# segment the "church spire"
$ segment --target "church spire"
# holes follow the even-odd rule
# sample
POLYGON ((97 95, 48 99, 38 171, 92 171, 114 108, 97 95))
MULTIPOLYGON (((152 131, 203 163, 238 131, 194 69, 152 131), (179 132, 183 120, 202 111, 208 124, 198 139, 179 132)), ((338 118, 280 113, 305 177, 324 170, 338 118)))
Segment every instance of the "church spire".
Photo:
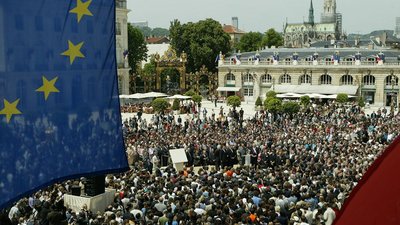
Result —
POLYGON ((308 21, 311 25, 314 25, 314 13, 313 4, 312 0, 311 0, 309 12, 309 16, 308 21))

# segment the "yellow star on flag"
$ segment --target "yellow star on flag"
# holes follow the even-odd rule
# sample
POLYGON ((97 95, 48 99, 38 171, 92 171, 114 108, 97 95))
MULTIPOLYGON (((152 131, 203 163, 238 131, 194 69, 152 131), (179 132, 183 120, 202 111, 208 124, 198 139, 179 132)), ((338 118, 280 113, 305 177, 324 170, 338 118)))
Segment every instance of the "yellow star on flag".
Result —
POLYGON ((4 108, 0 111, 0 115, 6 115, 7 123, 10 121, 12 116, 15 115, 22 114, 17 108, 18 102, 19 104, 19 99, 11 103, 9 103, 5 98, 4 101, 4 108))
POLYGON ((56 77, 49 81, 46 77, 42 76, 43 85, 37 89, 35 90, 38 92, 43 92, 45 97, 46 102, 50 93, 54 92, 58 93, 59 91, 55 86, 56 80, 57 82, 58 77, 56 77))
POLYGON ((84 58, 85 57, 80 50, 84 42, 80 42, 79 44, 75 45, 69 40, 68 41, 68 50, 64 51, 61 55, 68 56, 70 57, 70 63, 71 65, 74 61, 76 57, 84 58))
POLYGON ((77 0, 77 6, 69 11, 70 13, 74 13, 77 14, 78 24, 84 15, 90 16, 94 16, 93 15, 88 8, 90 5, 92 1, 93 0, 89 0, 83 3, 81 0, 77 0))

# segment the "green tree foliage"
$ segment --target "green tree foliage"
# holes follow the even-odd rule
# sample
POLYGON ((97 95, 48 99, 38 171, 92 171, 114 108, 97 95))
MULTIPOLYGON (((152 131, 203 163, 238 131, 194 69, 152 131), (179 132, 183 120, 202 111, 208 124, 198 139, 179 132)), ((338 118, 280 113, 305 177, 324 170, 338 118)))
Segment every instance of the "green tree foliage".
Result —
POLYGON ((247 52, 254 51, 258 50, 261 46, 262 40, 263 37, 261 33, 257 32, 250 32, 243 35, 240 40, 237 44, 237 49, 238 49, 242 52, 247 52))
POLYGON ((150 76, 156 74, 156 64, 155 60, 154 55, 151 55, 149 63, 146 63, 143 68, 141 72, 142 72, 141 75, 148 76, 150 76))
POLYGON ((180 103, 179 99, 174 99, 172 107, 173 110, 179 110, 180 108, 180 103))
POLYGON ((272 28, 268 30, 267 31, 264 36, 262 42, 262 46, 268 46, 269 48, 272 46, 278 47, 283 45, 283 37, 277 32, 272 28))
POLYGON ((156 112, 161 112, 165 110, 169 107, 169 104, 166 99, 162 98, 157 98, 153 100, 151 104, 153 108, 156 112))
POLYGON ((182 25, 178 20, 171 21, 170 32, 171 44, 179 56, 183 52, 187 53, 188 57, 187 68, 188 72, 194 72, 199 70, 204 64, 209 71, 216 72, 215 57, 221 52, 224 54, 230 51, 230 36, 224 32, 220 23, 212 19, 207 19, 194 23, 190 22, 182 25))
POLYGON ((240 106, 241 105, 241 101, 240 97, 235 95, 236 96, 229 96, 227 99, 227 105, 230 106, 234 107, 235 108, 240 106))
POLYGON ((196 103, 198 103, 202 101, 202 96, 201 96, 197 94, 196 94, 192 96, 192 100, 196 103))
POLYGON ((359 97, 357 98, 358 106, 363 107, 365 107, 365 101, 363 97, 359 97))
POLYGON ((269 98, 276 98, 277 93, 276 92, 271 90, 272 91, 268 91, 266 94, 266 98, 268 99, 269 98))
POLYGON ((170 33, 168 29, 162 28, 156 27, 158 28, 154 28, 151 32, 152 36, 157 37, 165 37, 169 36, 170 33))
POLYGON ((337 93, 336 101, 339 103, 344 103, 348 102, 349 98, 348 100, 348 95, 344 93, 339 93, 338 95, 337 93))
POLYGON ((291 114, 291 115, 299 112, 300 108, 300 105, 296 102, 288 101, 290 102, 287 102, 283 103, 282 108, 282 110, 284 113, 291 114))
POLYGON ((148 27, 138 27, 138 28, 142 33, 145 38, 151 37, 152 35, 152 29, 148 27))
POLYGON ((187 91, 184 95, 186 96, 190 96, 193 97, 191 96, 196 95, 196 92, 192 90, 187 91))
POLYGON ((305 106, 305 107, 309 105, 310 103, 310 97, 306 95, 301 97, 300 96, 300 101, 301 105, 305 106))
POLYGON ((138 27, 138 28, 146 38, 153 37, 165 37, 169 36, 169 30, 164 28, 160 28, 158 27, 153 29, 149 27, 138 27))
POLYGON ((258 106, 262 106, 263 105, 262 102, 261 97, 258 97, 256 100, 255 105, 258 106))
POLYGON ((146 46, 145 40, 143 35, 138 28, 133 27, 132 25, 128 24, 128 51, 129 53, 128 58, 129 64, 131 68, 131 73, 135 73, 137 72, 139 63, 147 58, 147 52, 148 50, 146 46))
POLYGON ((264 108, 269 111, 273 113, 277 113, 281 111, 282 109, 282 101, 280 99, 271 97, 273 98, 267 98, 264 102, 264 108))

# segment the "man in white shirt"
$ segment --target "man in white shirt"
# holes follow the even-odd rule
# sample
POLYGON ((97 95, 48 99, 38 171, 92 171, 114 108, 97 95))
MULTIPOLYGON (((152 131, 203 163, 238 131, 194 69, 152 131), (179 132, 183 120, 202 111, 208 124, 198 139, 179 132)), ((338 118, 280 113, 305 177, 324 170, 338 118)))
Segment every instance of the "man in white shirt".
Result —
POLYGON ((336 215, 334 211, 331 207, 331 205, 329 205, 325 211, 323 215, 323 219, 324 219, 326 225, 330 225, 333 224, 334 219, 335 221, 336 215))

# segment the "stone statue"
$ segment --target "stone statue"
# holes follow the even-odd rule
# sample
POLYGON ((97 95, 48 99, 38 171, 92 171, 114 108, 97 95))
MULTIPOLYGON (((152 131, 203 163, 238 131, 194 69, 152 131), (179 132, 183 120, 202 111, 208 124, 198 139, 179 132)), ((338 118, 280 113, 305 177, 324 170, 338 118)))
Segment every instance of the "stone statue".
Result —
POLYGON ((183 51, 181 55, 181 58, 182 62, 186 62, 187 60, 187 54, 183 51))

